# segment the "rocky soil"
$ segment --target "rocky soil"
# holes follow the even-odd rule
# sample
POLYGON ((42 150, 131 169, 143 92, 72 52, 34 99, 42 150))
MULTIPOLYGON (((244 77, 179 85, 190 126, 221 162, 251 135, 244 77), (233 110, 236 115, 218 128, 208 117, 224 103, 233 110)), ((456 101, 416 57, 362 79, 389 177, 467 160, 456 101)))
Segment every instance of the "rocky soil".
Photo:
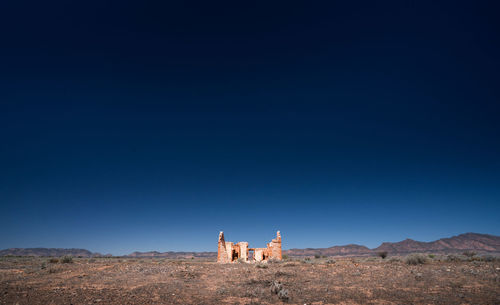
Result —
POLYGON ((500 304, 500 262, 496 260, 462 260, 430 259, 426 264, 410 265, 398 258, 343 258, 335 260, 331 258, 286 261, 278 263, 258 264, 241 263, 221 265, 209 260, 127 259, 110 258, 74 259, 72 263, 49 262, 50 258, 27 258, 5 257, 0 259, 0 304, 190 304, 376 304, 500 304))

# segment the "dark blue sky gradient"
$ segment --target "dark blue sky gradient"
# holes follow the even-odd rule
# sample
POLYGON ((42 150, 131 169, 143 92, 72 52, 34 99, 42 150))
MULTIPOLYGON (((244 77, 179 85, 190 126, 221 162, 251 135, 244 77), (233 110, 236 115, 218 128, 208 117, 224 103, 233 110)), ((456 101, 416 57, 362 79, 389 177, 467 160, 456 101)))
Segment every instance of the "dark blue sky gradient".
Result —
POLYGON ((246 240, 255 246, 263 246, 281 229, 285 248, 323 247, 354 242, 376 248, 381 242, 410 238, 427 241, 471 231, 500 235, 500 53, 498 7, 491 2, 459 1, 433 3, 422 1, 310 3, 228 3, 215 7, 210 2, 174 4, 119 1, 79 2, 3 1, 0 5, 0 205, 0 247, 77 247, 112 254, 151 250, 216 251, 217 232, 224 229, 227 240, 246 240))

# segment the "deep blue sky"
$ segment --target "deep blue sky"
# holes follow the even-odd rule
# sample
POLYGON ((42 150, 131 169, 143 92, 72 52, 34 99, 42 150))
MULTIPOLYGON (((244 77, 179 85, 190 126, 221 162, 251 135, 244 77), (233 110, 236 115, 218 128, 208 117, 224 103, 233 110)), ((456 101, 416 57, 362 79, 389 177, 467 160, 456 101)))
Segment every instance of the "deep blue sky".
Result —
POLYGON ((227 240, 246 240, 255 246, 263 246, 281 229, 285 248, 324 247, 355 242, 376 248, 381 242, 409 238, 428 241, 469 231, 500 235, 500 26, 497 7, 492 2, 460 1, 433 3, 422 1, 367 2, 330 1, 326 4, 303 2, 264 3, 236 2, 222 4, 186 2, 182 5, 136 1, 60 1, 1 1, 0 13, 0 247, 76 247, 116 254, 150 250, 216 251, 217 232, 224 229, 227 240))

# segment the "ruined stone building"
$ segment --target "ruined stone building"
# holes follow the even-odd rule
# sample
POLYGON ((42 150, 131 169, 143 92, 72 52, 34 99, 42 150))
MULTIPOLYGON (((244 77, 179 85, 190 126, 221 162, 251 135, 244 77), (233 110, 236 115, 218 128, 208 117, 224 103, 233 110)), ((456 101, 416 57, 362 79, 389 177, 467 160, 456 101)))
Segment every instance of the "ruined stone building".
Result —
POLYGON ((220 263, 230 263, 238 260, 246 262, 258 262, 273 259, 282 260, 282 255, 281 238, 280 231, 277 231, 277 237, 268 243, 266 248, 248 248, 248 242, 239 242, 235 244, 232 242, 226 242, 224 238, 224 233, 221 231, 219 235, 218 246, 218 252, 217 261, 220 263))

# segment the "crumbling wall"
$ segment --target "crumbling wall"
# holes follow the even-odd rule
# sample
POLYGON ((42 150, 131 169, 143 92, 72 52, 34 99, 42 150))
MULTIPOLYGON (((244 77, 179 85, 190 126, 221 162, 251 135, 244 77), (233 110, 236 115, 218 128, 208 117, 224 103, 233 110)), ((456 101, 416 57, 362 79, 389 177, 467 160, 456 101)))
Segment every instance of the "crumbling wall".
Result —
POLYGON ((220 263, 228 263, 230 262, 229 257, 227 254, 227 250, 223 232, 221 231, 219 235, 218 246, 218 256, 217 261, 220 263))
POLYGON ((248 242, 240 242, 238 243, 240 252, 239 258, 244 261, 248 261, 249 251, 248 248, 248 242))
POLYGON ((218 252, 217 261, 220 263, 228 263, 236 261, 239 259, 242 261, 247 262, 249 261, 249 251, 253 251, 253 261, 259 262, 264 261, 271 259, 282 260, 281 242, 281 238, 280 231, 277 232, 277 237, 267 244, 266 248, 248 248, 248 242, 240 242, 235 244, 232 242, 226 242, 224 239, 224 235, 222 231, 219 234, 218 248, 218 252))
POLYGON ((269 259, 274 259, 281 260, 282 258, 281 238, 280 231, 277 231, 277 235, 276 239, 273 239, 268 245, 269 259))
POLYGON ((255 248, 254 253, 254 260, 257 262, 263 261, 265 257, 265 254, 266 248, 255 248))

